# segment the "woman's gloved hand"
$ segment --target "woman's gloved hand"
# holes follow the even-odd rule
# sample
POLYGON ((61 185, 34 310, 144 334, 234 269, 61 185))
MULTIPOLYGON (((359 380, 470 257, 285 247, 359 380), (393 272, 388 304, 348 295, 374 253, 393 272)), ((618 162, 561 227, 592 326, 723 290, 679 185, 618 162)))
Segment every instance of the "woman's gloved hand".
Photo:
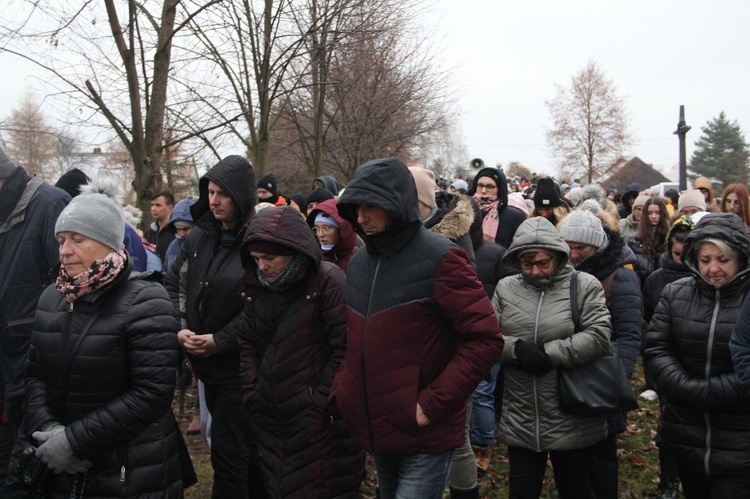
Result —
POLYGON ((538 346, 532 343, 529 343, 518 340, 515 344, 514 354, 519 366, 535 375, 541 375, 545 374, 554 368, 551 360, 548 354, 544 351, 543 346, 538 346))
POLYGON ((60 474, 66 470, 74 460, 78 460, 73 454, 71 447, 62 425, 57 425, 46 431, 38 431, 33 433, 32 437, 42 444, 35 451, 37 456, 56 474, 60 474))

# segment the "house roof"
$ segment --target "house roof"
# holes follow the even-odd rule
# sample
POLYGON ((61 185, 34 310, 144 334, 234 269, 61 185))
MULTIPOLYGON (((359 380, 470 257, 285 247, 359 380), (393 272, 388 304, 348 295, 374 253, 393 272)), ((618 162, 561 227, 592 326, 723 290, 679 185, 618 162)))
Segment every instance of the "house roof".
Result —
POLYGON ((641 185, 645 188, 663 182, 667 182, 671 180, 636 156, 626 161, 622 158, 616 160, 598 181, 605 186, 615 184, 620 191, 624 191, 625 187, 632 183, 637 183, 641 185))

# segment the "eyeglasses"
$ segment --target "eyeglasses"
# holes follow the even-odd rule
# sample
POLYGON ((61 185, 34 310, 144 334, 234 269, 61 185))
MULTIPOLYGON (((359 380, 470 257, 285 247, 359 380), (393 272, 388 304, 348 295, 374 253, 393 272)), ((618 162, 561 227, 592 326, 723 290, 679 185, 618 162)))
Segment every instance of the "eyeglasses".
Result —
POLYGON ((519 260, 519 265, 522 270, 531 270, 535 266, 541 270, 545 270, 545 269, 549 268, 554 258, 547 258, 549 259, 535 260, 537 261, 523 260, 519 260))
POLYGON ((322 234, 327 234, 336 228, 330 225, 316 225, 312 227, 312 231, 315 235, 322 234))
POLYGON ((497 190, 497 186, 496 185, 488 184, 477 184, 477 191, 484 190, 490 192, 497 190))

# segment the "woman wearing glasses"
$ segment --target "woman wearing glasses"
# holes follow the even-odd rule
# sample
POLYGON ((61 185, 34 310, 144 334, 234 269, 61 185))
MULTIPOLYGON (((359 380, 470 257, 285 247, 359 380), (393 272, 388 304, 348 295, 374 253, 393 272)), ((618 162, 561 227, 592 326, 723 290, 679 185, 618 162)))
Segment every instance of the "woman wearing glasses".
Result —
POLYGON ((498 316, 506 343, 502 356, 505 378, 502 415, 499 427, 499 439, 508 445, 510 498, 538 498, 541 491, 548 455, 552 463, 557 488, 561 498, 594 498, 589 476, 595 445, 607 436, 606 417, 583 417, 562 412, 558 407, 557 376, 554 368, 579 366, 607 353, 611 334, 610 317, 601 285, 593 276, 582 272, 577 274, 578 328, 572 322, 570 284, 574 269, 569 259, 569 247, 551 223, 543 217, 534 217, 522 223, 503 259, 505 266, 520 270, 520 274, 502 279, 496 287, 492 302, 498 316))
POLYGON ((322 254, 322 260, 336 264, 340 268, 345 271, 352 256, 357 249, 357 236, 350 223, 339 216, 335 199, 330 199, 316 205, 317 206, 308 214, 307 221, 319 243, 322 254))
POLYGON ((476 175, 467 194, 474 197, 480 205, 483 220, 482 224, 484 239, 499 244, 505 248, 509 246, 518 227, 526 218, 525 214, 518 209, 508 205, 508 196, 507 181, 504 173, 496 168, 488 167, 481 169, 476 175))

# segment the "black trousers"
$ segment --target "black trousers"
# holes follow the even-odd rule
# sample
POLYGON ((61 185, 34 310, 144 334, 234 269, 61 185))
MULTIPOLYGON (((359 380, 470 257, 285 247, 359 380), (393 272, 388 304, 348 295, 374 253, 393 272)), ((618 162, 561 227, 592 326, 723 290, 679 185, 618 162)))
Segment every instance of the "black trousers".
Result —
POLYGON ((692 467, 685 462, 682 455, 675 453, 676 460, 684 495, 688 499, 719 499, 747 497, 750 490, 750 474, 720 475, 713 474, 708 478, 703 469, 692 467))
MULTIPOLYGON (((552 463, 555 482, 561 499, 594 499, 594 493, 589 478, 591 466, 594 456, 594 445, 582 449, 559 451, 549 451, 549 456, 552 463)), ((547 463, 547 452, 536 452, 531 450, 515 447, 508 447, 508 455, 510 467, 509 480, 509 499, 538 499, 540 495, 547 463)))
POLYGON ((212 498, 217 499, 230 498, 234 499, 259 498, 265 497, 261 469, 249 414, 242 404, 241 389, 239 384, 229 384, 227 385, 205 385, 206 403, 212 418, 211 429, 211 459, 213 470, 213 483, 212 498))
POLYGON ((597 499, 617 499, 618 495, 619 475, 619 463, 617 455, 617 437, 612 435, 595 444, 593 448, 594 455, 590 475, 591 484, 597 499))

